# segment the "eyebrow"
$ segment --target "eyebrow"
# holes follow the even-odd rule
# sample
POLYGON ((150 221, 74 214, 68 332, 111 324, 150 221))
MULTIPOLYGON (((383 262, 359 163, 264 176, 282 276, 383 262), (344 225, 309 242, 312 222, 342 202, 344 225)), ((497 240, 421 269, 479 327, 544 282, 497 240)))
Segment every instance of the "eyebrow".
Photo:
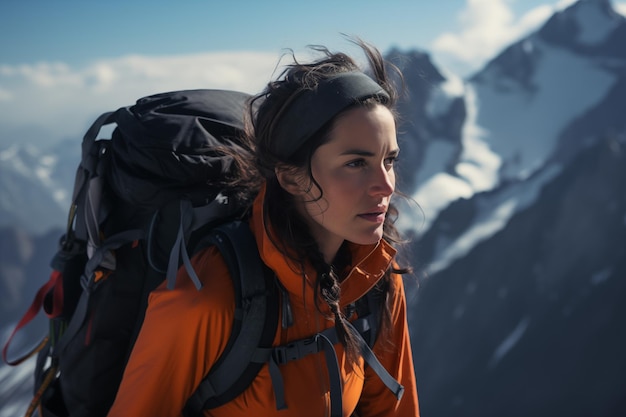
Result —
MULTIPOLYGON (((353 155, 364 156, 368 157, 375 156, 375 153, 368 151, 360 149, 349 149, 339 154, 342 155, 353 155)), ((387 153, 389 154, 387 155, 391 155, 395 156, 399 154, 399 148, 396 148, 387 153)))

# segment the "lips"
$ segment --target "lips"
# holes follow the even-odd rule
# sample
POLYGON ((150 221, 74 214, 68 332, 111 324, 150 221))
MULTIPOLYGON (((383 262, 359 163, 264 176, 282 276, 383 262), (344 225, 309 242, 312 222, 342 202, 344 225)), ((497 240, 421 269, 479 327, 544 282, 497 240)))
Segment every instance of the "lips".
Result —
POLYGON ((378 210, 370 212, 360 214, 357 216, 365 220, 376 223, 380 223, 384 222, 386 214, 386 210, 384 210, 378 209, 378 210))

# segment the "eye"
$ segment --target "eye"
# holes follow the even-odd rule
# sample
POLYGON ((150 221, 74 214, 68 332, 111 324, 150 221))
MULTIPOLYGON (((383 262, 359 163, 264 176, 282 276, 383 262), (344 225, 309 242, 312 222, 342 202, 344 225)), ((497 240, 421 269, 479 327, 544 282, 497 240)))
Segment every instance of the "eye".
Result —
POLYGON ((362 167, 366 165, 366 161, 363 159, 356 159, 358 160, 354 160, 347 163, 346 166, 351 167, 362 167))
POLYGON ((396 155, 388 157, 384 160, 385 166, 389 167, 393 167, 393 166, 398 159, 398 156, 396 155))

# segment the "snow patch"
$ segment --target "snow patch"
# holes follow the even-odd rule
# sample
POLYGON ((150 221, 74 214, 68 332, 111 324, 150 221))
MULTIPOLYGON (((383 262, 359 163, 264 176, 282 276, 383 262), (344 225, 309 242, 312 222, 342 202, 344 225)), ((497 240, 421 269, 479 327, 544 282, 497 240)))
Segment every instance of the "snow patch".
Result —
POLYGON ((68 195, 68 191, 59 186, 52 176, 58 161, 57 156, 42 154, 40 150, 31 145, 24 146, 18 145, 13 145, 8 148, 0 152, 0 164, 4 165, 10 172, 14 172, 19 176, 41 184, 45 189, 49 190, 55 202, 62 206, 69 204, 68 195))
POLYGON ((509 292, 508 288, 504 287, 502 288, 500 288, 497 293, 497 297, 500 299, 504 299, 508 296, 509 292))
POLYGON ((529 55, 533 52, 534 48, 534 46, 531 40, 530 39, 526 39, 522 44, 522 48, 525 53, 529 55))
POLYGON ((479 210, 480 218, 469 230, 453 242, 447 245, 442 254, 427 268, 431 274, 444 269, 451 264, 453 260, 460 258, 469 252, 477 243, 487 239, 503 228, 514 213, 517 204, 516 200, 513 198, 503 202, 488 213, 488 216, 484 216, 482 210, 479 210))
MULTIPOLYGON (((517 179, 527 177, 541 167, 553 151, 560 132, 574 119, 599 103, 608 93, 616 81, 616 76, 604 69, 602 59, 593 60, 550 45, 533 36, 531 39, 541 58, 527 87, 523 86, 511 79, 505 86, 499 79, 491 78, 489 73, 485 73, 486 78, 482 83, 472 84, 475 91, 475 107, 480 109, 471 132, 466 133, 486 142, 490 150, 501 158, 502 168, 501 173, 504 178, 517 179)), ((466 91, 473 90, 467 86, 466 91)))
POLYGON ((495 350, 489 363, 489 368, 492 368, 519 342, 526 331, 530 323, 530 319, 527 317, 521 320, 513 330, 500 344, 495 350))
POLYGON ((399 228, 404 231, 410 230, 422 235, 426 232, 441 210, 445 209, 451 202, 461 198, 469 198, 473 195, 473 191, 469 184, 462 179, 446 173, 438 173, 425 182, 412 197, 420 206, 422 210, 423 216, 418 218, 418 213, 409 211, 406 216, 401 217, 398 223, 399 228))
POLYGON ((499 192, 479 195, 475 197, 477 217, 469 228, 451 243, 440 238, 431 265, 427 268, 429 273, 433 274, 446 268, 454 261, 464 256, 479 243, 489 238, 499 231, 504 228, 513 215, 531 205, 536 201, 543 186, 561 171, 561 167, 555 164, 548 167, 534 177, 522 182, 511 185, 499 192))
POLYGON ((592 275, 591 280, 591 284, 596 285, 600 284, 604 282, 609 279, 612 273, 612 268, 609 267, 602 270, 598 271, 592 275))
POLYGON ((446 80, 431 90, 430 96, 425 109, 428 116, 434 119, 443 115, 448 111, 452 102, 456 99, 463 96, 465 92, 464 82, 460 77, 444 69, 440 69, 440 72, 445 79, 446 80))
POLYGON ((465 311, 465 307, 462 305, 458 305, 454 310, 452 315, 455 320, 457 320, 463 317, 465 311))
POLYGON ((488 144, 484 140, 487 132, 477 124, 477 119, 479 110, 476 93, 472 86, 468 85, 465 96, 466 112, 466 119, 462 131, 463 152, 456 168, 457 173, 465 179, 471 186, 474 192, 478 192, 488 190, 496 186, 498 181, 498 172, 501 163, 500 157, 491 150, 488 144))
POLYGON ((404 219, 400 219, 398 225, 401 230, 411 230, 421 234, 426 232, 441 210, 445 209, 451 203, 461 198, 470 198, 476 193, 492 189, 498 184, 498 172, 501 163, 499 156, 492 151, 484 139, 485 131, 476 123, 478 108, 473 87, 469 86, 465 91, 465 101, 467 114, 462 131, 462 138, 463 152, 455 169, 458 176, 452 175, 444 172, 445 166, 456 150, 454 146, 442 140, 434 140, 426 150, 427 154, 424 159, 425 163, 419 174, 419 179, 421 183, 412 197, 420 205, 425 218, 424 222, 417 218, 417 213, 410 214, 404 219))
POLYGON ((33 356, 16 367, 12 367, 4 363, 0 364, 0 398, 4 400, 0 410, 0 417, 11 417, 24 415, 32 396, 33 377, 36 364, 36 356, 33 356))
POLYGON ((429 143, 425 150, 422 166, 420 168, 417 172, 415 180, 418 187, 429 179, 441 172, 445 172, 447 167, 453 162, 457 151, 457 146, 447 140, 436 138, 429 142, 429 143))
MULTIPOLYGON (((33 377, 37 359, 36 354, 17 366, 12 366, 0 361, 0 417, 7 417, 20 416, 24 414, 32 397, 33 377)), ((6 341, 11 333, 15 324, 12 324, 1 330, 1 340, 6 341)))

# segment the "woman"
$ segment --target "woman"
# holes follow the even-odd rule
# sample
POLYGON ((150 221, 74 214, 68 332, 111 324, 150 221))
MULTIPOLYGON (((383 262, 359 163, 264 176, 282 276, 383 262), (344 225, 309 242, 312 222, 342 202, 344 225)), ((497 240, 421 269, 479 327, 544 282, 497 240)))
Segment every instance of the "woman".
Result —
MULTIPOLYGON (((283 325, 278 325, 273 345, 279 346, 335 327, 340 343, 335 346, 341 382, 341 405, 344 416, 415 416, 419 415, 402 280, 394 260, 398 235, 392 223, 397 212, 391 202, 395 186, 394 162, 398 155, 393 108, 395 97, 380 52, 360 42, 370 62, 373 79, 365 75, 349 57, 319 48, 324 58, 309 64, 294 63, 251 102, 249 136, 255 164, 245 155, 233 155, 241 166, 242 177, 238 185, 243 195, 255 195, 249 220, 263 262, 274 271, 291 309, 282 308, 283 325), (348 323, 358 316, 350 306, 370 290, 384 292, 380 332, 372 350, 385 369, 405 388, 399 400, 362 357, 358 337, 348 323)), ((226 267, 217 249, 210 247, 195 256, 192 263, 204 286, 199 292, 188 279, 178 278, 175 290, 160 287, 152 293, 146 317, 109 416, 178 416, 206 373, 218 359, 227 342, 234 313, 234 295, 226 267)), ((279 367, 284 383, 284 404, 278 404, 268 365, 263 367, 251 385, 237 398, 219 407, 205 411, 205 416, 327 416, 333 407, 329 367, 324 354, 309 355, 279 367)))

